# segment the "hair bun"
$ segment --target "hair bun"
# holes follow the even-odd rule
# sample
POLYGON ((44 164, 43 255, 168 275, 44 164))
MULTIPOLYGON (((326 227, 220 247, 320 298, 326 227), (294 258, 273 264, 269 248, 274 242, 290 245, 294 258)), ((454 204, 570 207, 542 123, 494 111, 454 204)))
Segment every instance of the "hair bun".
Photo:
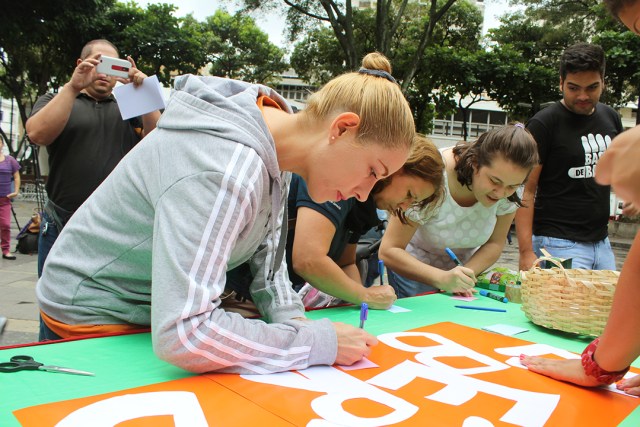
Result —
POLYGON ((391 74, 392 70, 391 64, 387 57, 382 54, 378 52, 373 52, 368 54, 363 58, 362 63, 362 67, 371 70, 379 70, 384 71, 391 74))

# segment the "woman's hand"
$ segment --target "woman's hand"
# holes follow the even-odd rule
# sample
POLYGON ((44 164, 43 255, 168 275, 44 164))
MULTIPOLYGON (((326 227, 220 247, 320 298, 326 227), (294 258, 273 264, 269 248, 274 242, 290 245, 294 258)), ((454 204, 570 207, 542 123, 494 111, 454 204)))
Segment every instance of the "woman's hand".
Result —
POLYGON ((341 365, 351 365, 359 361, 363 358, 368 356, 371 352, 371 347, 378 343, 377 338, 364 330, 350 325, 334 321, 333 325, 336 331, 337 336, 338 350, 335 363, 341 365))
POLYGON ((476 283, 476 278, 472 269, 462 266, 457 266, 449 271, 442 271, 440 279, 435 284, 438 288, 451 293, 466 296, 473 296, 473 289, 476 283))
POLYGON ((540 357, 520 355, 520 362, 531 371, 550 377, 554 379, 573 383, 582 386, 593 387, 601 385, 595 378, 587 375, 584 370, 581 359, 552 359, 540 357))
POLYGON ((367 288, 366 289, 365 297, 362 302, 366 302, 371 309, 387 309, 396 301, 397 297, 395 291, 393 287, 389 285, 378 285, 367 288))

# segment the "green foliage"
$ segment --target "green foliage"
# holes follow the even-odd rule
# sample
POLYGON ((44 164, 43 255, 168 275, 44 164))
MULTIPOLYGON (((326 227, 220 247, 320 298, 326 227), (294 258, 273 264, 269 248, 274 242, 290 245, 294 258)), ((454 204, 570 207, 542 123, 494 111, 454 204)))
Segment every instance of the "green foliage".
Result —
POLYGON ((565 48, 577 42, 588 42, 600 44, 606 52, 607 68, 605 77, 606 89, 600 101, 619 107, 635 96, 640 84, 638 71, 640 64, 637 56, 640 40, 624 28, 606 12, 602 4, 595 0, 576 2, 567 2, 563 0, 526 0, 526 11, 508 15, 501 19, 501 26, 491 31, 489 36, 497 56, 497 73, 490 95, 515 117, 526 119, 537 112, 543 104, 561 98, 558 88, 559 77, 557 72, 559 58, 565 48), (502 62, 509 61, 507 69, 502 62))
POLYGON ((133 2, 129 3, 117 3, 101 18, 103 35, 119 48, 122 57, 131 56, 136 63, 137 67, 148 75, 156 75, 163 85, 169 85, 172 75, 188 73, 195 73, 206 64, 201 27, 191 16, 180 18, 174 16, 176 7, 170 4, 149 4, 146 11, 133 2))
POLYGON ((276 46, 269 42, 267 35, 258 28, 252 18, 242 13, 231 15, 226 12, 219 10, 212 16, 208 18, 202 29, 210 35, 204 47, 207 54, 207 60, 212 63, 210 74, 253 82, 270 83, 289 67, 284 59, 284 51, 276 46))
POLYGON ((92 39, 105 38, 118 47, 121 57, 131 56, 139 69, 149 75, 156 75, 163 84, 169 85, 173 75, 188 73, 196 73, 209 62, 213 62, 212 70, 214 74, 254 81, 269 82, 273 76, 287 69, 282 50, 268 42, 268 36, 259 30, 251 19, 239 14, 233 17, 223 12, 218 13, 204 22, 199 22, 190 15, 180 18, 173 16, 177 8, 170 4, 150 4, 145 10, 134 2, 122 3, 112 0, 61 0, 54 2, 43 0, 30 0, 26 2, 14 2, 10 8, 5 8, 0 15, 0 95, 15 98, 24 125, 36 99, 49 90, 57 90, 69 80, 84 44, 92 39))
MULTIPOLYGON (((84 2, 78 2, 74 0, 62 0, 55 2, 43 0, 33 0, 26 2, 13 2, 11 7, 4 7, 0 16, 0 95, 16 99, 21 119, 24 124, 37 97, 51 88, 57 88, 66 82, 70 66, 74 64, 83 42, 78 37, 78 33, 96 39, 99 33, 95 26, 95 16, 101 14, 113 4, 113 0, 88 0, 84 2)), ((13 148, 11 141, 5 141, 10 150, 13 148)))

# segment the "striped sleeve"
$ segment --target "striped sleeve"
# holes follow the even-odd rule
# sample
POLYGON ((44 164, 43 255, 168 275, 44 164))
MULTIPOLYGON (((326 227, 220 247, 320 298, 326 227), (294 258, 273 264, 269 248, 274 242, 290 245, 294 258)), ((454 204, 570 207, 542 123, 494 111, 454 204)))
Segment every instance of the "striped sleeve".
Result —
MULTIPOLYGON (((154 230, 152 288, 152 329, 154 350, 162 359, 193 372, 208 372, 212 371, 260 374, 306 368, 311 363, 331 364, 335 360, 337 345, 334 329, 328 321, 310 322, 290 321, 286 323, 270 324, 257 320, 243 319, 240 315, 219 309, 220 296, 224 289, 227 266, 231 253, 258 215, 267 215, 260 211, 260 201, 265 190, 264 167, 254 150, 238 145, 231 157, 224 172, 201 173, 178 182, 165 192, 157 204, 154 230), (183 209, 194 209, 187 216, 183 209)), ((274 297, 273 304, 287 303, 286 295, 271 290, 274 297)))

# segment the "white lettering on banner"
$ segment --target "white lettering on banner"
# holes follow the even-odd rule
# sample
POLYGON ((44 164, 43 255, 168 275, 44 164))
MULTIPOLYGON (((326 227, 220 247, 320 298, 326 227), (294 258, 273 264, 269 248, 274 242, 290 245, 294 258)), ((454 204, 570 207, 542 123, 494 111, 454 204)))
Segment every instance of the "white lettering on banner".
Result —
POLYGON ((542 427, 547 421, 559 403, 560 395, 540 393, 517 389, 458 374, 453 370, 443 370, 407 360, 372 378, 366 382, 377 386, 396 390, 408 384, 416 378, 422 378, 442 383, 446 387, 429 396, 425 396, 427 399, 454 406, 458 406, 467 402, 476 396, 480 392, 510 400, 515 401, 514 406, 505 413, 499 420, 525 427, 542 427))
POLYGON ((175 427, 208 427, 208 424, 196 395, 192 392, 180 391, 164 391, 160 392, 153 392, 123 395, 96 402, 76 410, 57 423, 55 427, 112 427, 126 421, 144 417, 169 415, 173 416, 175 427))
MULTIPOLYGON (((322 393, 311 401, 311 408, 319 417, 308 422, 307 427, 332 427, 343 425, 358 427, 376 427, 396 424, 414 417, 421 408, 389 392, 406 386, 416 379, 424 379, 442 384, 443 388, 423 398, 431 401, 458 407, 470 401, 480 392, 514 402, 513 406, 501 417, 500 421, 526 427, 541 427, 547 422, 559 403, 560 395, 522 390, 474 378, 469 375, 493 372, 509 369, 509 365, 521 367, 517 357, 522 353, 530 355, 554 354, 567 359, 580 357, 572 353, 542 344, 534 344, 494 349, 498 354, 512 356, 506 364, 459 344, 440 335, 426 332, 401 332, 379 335, 378 339, 386 345, 414 355, 415 360, 406 360, 365 381, 331 366, 319 366, 300 371, 266 375, 240 375, 244 379, 254 382, 322 393), (386 415, 363 418, 348 412, 343 404, 352 399, 365 399, 388 408, 386 415), (465 357, 484 365, 479 367, 457 368, 438 361, 444 357, 465 357), (422 338, 430 340, 427 345, 414 345, 403 342, 403 338, 422 338)), ((93 403, 73 412, 57 423, 56 427, 83 427, 87 425, 99 427, 111 427, 125 421, 152 416, 173 416, 175 427, 206 427, 207 421, 196 395, 185 391, 161 391, 117 396, 93 403)), ((488 427, 494 424, 477 414, 470 414, 463 422, 462 427, 488 427)), ((422 411, 421 416, 429 416, 422 411)))
POLYGON ((400 332, 378 335, 378 340, 393 348, 407 352, 418 353, 415 357, 419 362, 432 367, 440 369, 453 371, 458 374, 467 375, 504 370, 509 368, 509 366, 483 354, 474 351, 453 341, 443 337, 437 334, 424 332, 400 332), (437 357, 443 357, 445 356, 453 357, 457 356, 469 358, 485 365, 484 367, 478 367, 463 369, 455 368, 436 360, 437 357), (439 343, 439 345, 423 346, 416 346, 410 345, 398 340, 398 338, 423 337, 439 343))
MULTIPOLYGON (((538 427, 545 424, 559 403, 560 395, 526 391, 480 380, 466 375, 505 370, 510 366, 439 335, 425 332, 402 332, 378 335, 379 341, 393 348, 415 354, 415 358, 419 363, 407 360, 364 382, 333 367, 313 367, 297 373, 291 372, 268 375, 241 375, 246 379, 256 382, 325 393, 312 401, 311 407, 323 420, 312 420, 306 427, 327 427, 333 425, 347 425, 357 427, 374 427, 393 424, 410 418, 419 410, 416 406, 378 388, 397 390, 419 377, 444 384, 445 388, 425 398, 434 401, 455 406, 466 403, 481 392, 514 401, 514 406, 499 420, 521 426, 538 427), (383 404, 393 409, 392 413, 380 418, 361 418, 345 411, 341 403, 353 398, 363 398, 383 404), (434 359, 438 357, 461 357, 467 357, 485 365, 480 367, 458 369, 434 359), (402 338, 424 337, 439 344, 435 345, 418 346, 405 343, 402 338)), ((486 427, 494 425, 484 418, 473 415, 465 419, 463 427, 486 427)), ((546 354, 550 353, 553 347, 538 348, 546 354)), ((520 351, 523 346, 518 346, 514 352, 520 351)))
POLYGON ((321 421, 356 427, 375 427, 394 424, 410 418, 420 409, 412 404, 333 367, 325 366, 316 366, 297 372, 286 372, 268 375, 240 375, 245 379, 256 382, 325 393, 327 393, 312 400, 311 407, 323 420, 317 420, 313 420, 308 426, 328 426, 333 424, 325 424, 321 421), (362 418, 354 415, 344 410, 342 403, 348 400, 362 398, 387 406, 392 409, 392 413, 376 418, 362 418))
POLYGON ((580 355, 564 350, 544 344, 529 344, 529 345, 499 348, 494 349, 496 353, 514 357, 507 360, 506 363, 511 366, 526 369, 528 369, 520 363, 519 358, 520 354, 524 354, 530 356, 556 355, 565 359, 580 359, 580 355))

